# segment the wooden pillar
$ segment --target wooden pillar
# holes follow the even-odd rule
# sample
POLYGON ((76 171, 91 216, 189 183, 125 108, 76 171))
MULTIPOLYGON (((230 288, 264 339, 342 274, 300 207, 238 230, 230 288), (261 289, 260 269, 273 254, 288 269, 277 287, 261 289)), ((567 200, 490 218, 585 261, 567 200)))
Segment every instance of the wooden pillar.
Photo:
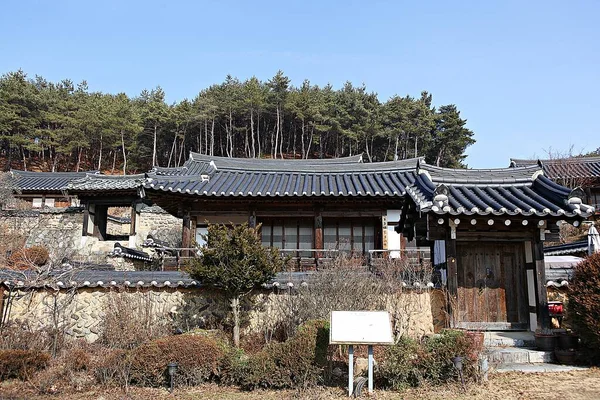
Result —
POLYGON ((94 223, 94 235, 101 241, 105 241, 107 238, 107 226, 108 206, 104 205, 100 205, 96 204, 95 208, 94 223))
MULTIPOLYGON (((321 209, 315 210, 314 223, 314 241, 315 249, 321 250, 324 249, 323 225, 322 218, 321 209)), ((319 258, 323 257, 323 252, 319 251, 314 254, 315 260, 315 266, 317 269, 319 265, 318 262, 319 258)))
POLYGON ((540 238, 540 235, 536 234, 534 238, 533 247, 533 251, 535 267, 535 282, 537 305, 538 324, 540 328, 550 328, 550 318, 549 314, 546 284, 545 267, 543 247, 543 242, 540 238))
POLYGON ((450 234, 448 234, 445 242, 446 256, 448 277, 447 278, 448 281, 447 284, 450 294, 455 295, 457 294, 458 284, 458 269, 457 262, 456 239, 450 239, 450 234))
POLYGON ((82 232, 82 236, 88 236, 88 227, 90 215, 89 208, 89 203, 85 203, 84 208, 83 223, 82 232))
POLYGON ((136 222, 137 216, 136 207, 136 203, 132 202, 131 208, 131 212, 130 216, 131 220, 130 227, 130 236, 132 236, 136 234, 136 222))
MULTIPOLYGON (((182 217, 183 222, 182 237, 182 248, 190 248, 192 243, 191 232, 191 219, 189 209, 183 213, 183 219, 182 217)), ((184 250, 182 256, 189 256, 189 250, 184 250)))
POLYGON ((448 226, 446 230, 445 246, 447 269, 447 290, 448 288, 447 309, 450 319, 451 327, 455 328, 454 324, 460 322, 458 319, 458 314, 460 310, 453 309, 451 306, 458 307, 458 269, 457 260, 456 239, 451 239, 451 228, 448 226))
POLYGON ((248 222, 248 226, 251 228, 256 228, 257 224, 256 216, 256 212, 253 210, 251 210, 249 215, 248 222))

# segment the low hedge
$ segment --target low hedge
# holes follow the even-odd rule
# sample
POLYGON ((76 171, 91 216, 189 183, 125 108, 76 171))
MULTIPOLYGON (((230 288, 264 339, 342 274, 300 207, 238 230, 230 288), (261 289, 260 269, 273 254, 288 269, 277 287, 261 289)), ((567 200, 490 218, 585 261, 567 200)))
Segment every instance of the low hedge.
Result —
POLYGON ((44 352, 35 350, 0 350, 0 381, 14 378, 24 380, 31 378, 35 373, 46 368, 50 361, 50 355, 44 352))
POLYGON ((261 388, 283 389, 288 388, 305 388, 319 384, 323 379, 324 368, 327 364, 329 357, 329 326, 327 321, 317 320, 308 322, 300 327, 296 335, 285 342, 279 343, 273 343, 265 347, 262 351, 250 356, 246 362, 241 364, 238 374, 238 383, 243 389, 250 390, 261 388))
POLYGON ((409 387, 416 387, 425 383, 432 384, 438 384, 459 379, 458 372, 453 368, 452 358, 456 356, 463 356, 463 374, 466 380, 474 380, 477 376, 477 362, 481 350, 480 345, 474 337, 458 330, 446 330, 437 335, 418 341, 403 336, 394 346, 388 347, 378 369, 378 379, 383 385, 397 390, 409 387))
POLYGON ((178 369, 174 378, 177 385, 195 385, 213 379, 218 379, 220 372, 220 365, 226 353, 226 345, 211 337, 198 335, 176 335, 162 338, 148 342, 132 350, 129 354, 131 366, 131 382, 137 384, 147 386, 162 386, 168 384, 167 365, 172 362, 178 363, 178 369))

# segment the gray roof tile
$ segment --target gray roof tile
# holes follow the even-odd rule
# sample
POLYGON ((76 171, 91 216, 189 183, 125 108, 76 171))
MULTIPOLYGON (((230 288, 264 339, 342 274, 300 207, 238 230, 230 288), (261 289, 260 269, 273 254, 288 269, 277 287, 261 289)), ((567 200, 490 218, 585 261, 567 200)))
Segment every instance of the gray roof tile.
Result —
POLYGON ((87 175, 92 174, 97 174, 97 171, 77 172, 35 172, 29 171, 11 170, 11 173, 15 187, 22 192, 35 192, 39 191, 44 192, 52 191, 54 192, 66 189, 69 183, 75 180, 83 178, 87 175))

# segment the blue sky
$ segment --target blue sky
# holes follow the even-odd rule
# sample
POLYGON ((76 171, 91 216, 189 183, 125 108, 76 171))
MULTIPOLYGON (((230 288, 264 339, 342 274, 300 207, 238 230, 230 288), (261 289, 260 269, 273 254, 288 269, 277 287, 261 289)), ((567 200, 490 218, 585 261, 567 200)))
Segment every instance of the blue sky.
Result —
POLYGON ((507 167, 510 158, 545 157, 548 151, 592 151, 600 146, 597 120, 600 85, 600 1, 419 1, 150 1, 55 1, 5 0, 0 10, 0 73, 22 69, 32 77, 37 74, 51 80, 69 78, 77 82, 86 79, 91 90, 136 95, 143 89, 162 85, 170 102, 194 97, 200 89, 222 82, 227 73, 245 79, 254 75, 266 81, 281 68, 297 86, 306 78, 315 84, 341 86, 345 81, 364 84, 384 101, 394 94, 418 96, 423 89, 432 93, 435 105, 456 103, 478 143, 468 149, 467 165, 474 168, 507 167))

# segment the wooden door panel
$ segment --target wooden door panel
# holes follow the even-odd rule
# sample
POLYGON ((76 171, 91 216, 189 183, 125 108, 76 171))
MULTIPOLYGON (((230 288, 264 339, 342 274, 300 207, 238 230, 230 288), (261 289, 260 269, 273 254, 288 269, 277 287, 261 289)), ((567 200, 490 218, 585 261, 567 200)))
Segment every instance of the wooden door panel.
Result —
POLYGON ((512 323, 527 322, 527 317, 524 278, 524 255, 521 243, 481 242, 466 242, 457 244, 457 309, 456 316, 459 321, 466 322, 499 323, 512 323))

